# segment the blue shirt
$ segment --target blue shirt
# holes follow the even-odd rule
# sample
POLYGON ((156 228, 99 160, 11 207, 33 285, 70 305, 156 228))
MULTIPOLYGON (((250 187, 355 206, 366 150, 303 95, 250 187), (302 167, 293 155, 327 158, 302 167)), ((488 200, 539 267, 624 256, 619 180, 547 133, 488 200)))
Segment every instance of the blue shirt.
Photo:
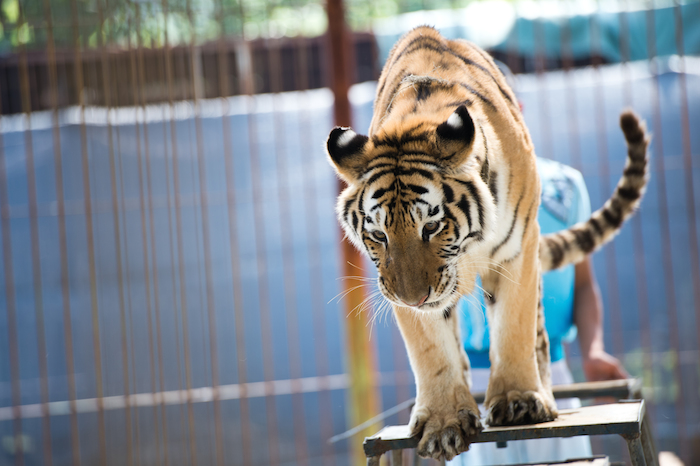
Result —
MULTIPOLYGON (((538 220, 542 235, 568 228, 577 223, 588 219, 591 215, 590 200, 581 173, 572 168, 554 161, 538 158, 537 165, 542 187, 541 203, 538 213, 538 220)), ((574 284, 574 266, 570 265, 561 269, 546 273, 543 277, 545 324, 550 340, 550 353, 552 363, 564 357, 563 342, 572 340, 576 333, 573 324, 574 284)), ((489 348, 489 331, 482 294, 475 292, 471 296, 463 298, 458 305, 461 316, 461 330, 464 342, 472 367, 479 368, 490 368, 488 352, 489 348)))

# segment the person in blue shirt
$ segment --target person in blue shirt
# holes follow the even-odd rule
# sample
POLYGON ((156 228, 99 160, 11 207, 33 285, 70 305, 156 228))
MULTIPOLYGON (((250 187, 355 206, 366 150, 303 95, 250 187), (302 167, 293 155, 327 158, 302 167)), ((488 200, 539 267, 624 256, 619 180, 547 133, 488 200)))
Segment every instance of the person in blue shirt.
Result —
MULTIPOLYGON (((573 340, 577 332, 585 377, 590 381, 625 378, 627 375, 619 360, 604 351, 602 321, 602 306, 590 259, 576 265, 549 272, 543 276, 543 301, 546 327, 549 334, 553 384, 573 383, 573 379, 565 360, 564 343, 573 340)), ((589 196, 582 176, 577 170, 554 161, 538 158, 537 164, 542 186, 541 203, 538 215, 541 233, 546 234, 567 228, 590 217, 591 213, 589 196)), ((495 444, 473 444, 469 451, 455 458, 450 464, 476 466, 484 464, 501 464, 546 461, 561 461, 571 458, 591 456, 589 437, 573 437, 509 442, 506 448, 498 449, 495 444)), ((485 391, 488 383, 489 369, 489 334, 483 297, 475 295, 460 300, 462 338, 472 367, 472 392, 485 391)), ((581 405, 577 399, 557 401, 559 409, 574 408, 581 405)))

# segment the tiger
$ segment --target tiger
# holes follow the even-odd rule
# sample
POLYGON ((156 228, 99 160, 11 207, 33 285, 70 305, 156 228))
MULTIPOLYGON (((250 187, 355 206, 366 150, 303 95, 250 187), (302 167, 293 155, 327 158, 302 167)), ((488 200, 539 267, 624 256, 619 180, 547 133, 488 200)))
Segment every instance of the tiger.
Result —
POLYGON ((411 434, 419 438, 417 450, 421 456, 448 460, 469 448, 470 439, 483 429, 479 408, 470 391, 469 362, 461 341, 455 304, 474 291, 477 274, 481 280, 489 325, 491 374, 485 398, 485 423, 491 426, 529 424, 555 420, 558 414, 551 387, 549 346, 541 301, 541 273, 580 261, 612 239, 640 203, 648 180, 647 157, 648 135, 643 121, 629 109, 621 113, 620 124, 628 147, 624 172, 609 200, 586 221, 560 232, 541 236, 536 218, 540 200, 540 187, 533 144, 514 93, 492 58, 476 45, 464 40, 446 40, 433 27, 421 26, 405 34, 392 49, 378 81, 373 115, 367 136, 346 127, 333 127, 326 141, 326 153, 337 174, 348 185, 337 198, 336 213, 347 238, 376 265, 378 287, 391 306, 409 357, 416 384, 416 399, 409 423, 411 434))

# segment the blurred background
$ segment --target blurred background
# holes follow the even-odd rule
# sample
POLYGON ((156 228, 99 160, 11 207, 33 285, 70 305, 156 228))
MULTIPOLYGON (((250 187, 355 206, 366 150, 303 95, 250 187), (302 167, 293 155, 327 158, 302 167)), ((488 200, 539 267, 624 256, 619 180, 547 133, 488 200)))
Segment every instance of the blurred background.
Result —
MULTIPOLYGON (((472 39, 509 66, 539 156, 555 159, 582 170, 595 209, 611 194, 624 163, 626 149, 616 119, 629 105, 644 117, 653 134, 651 183, 641 209, 614 242, 593 258, 605 305, 605 345, 634 376, 642 377, 659 449, 675 451, 687 464, 700 464, 700 267, 698 224, 700 181, 700 1, 478 0, 278 0, 0 0, 0 423, 0 465, 337 465, 357 464, 361 436, 329 444, 327 439, 416 394, 402 341, 390 317, 360 303, 376 290, 359 278, 373 274, 342 242, 332 207, 340 186, 324 156, 324 139, 336 122, 367 131, 377 77, 393 41, 415 25, 433 24, 448 37, 472 39)), ((624 461, 627 450, 620 438, 594 439, 594 451, 624 461)), ((580 382, 583 378, 574 343, 568 357, 580 382)), ((407 423, 407 409, 385 422, 407 423)))

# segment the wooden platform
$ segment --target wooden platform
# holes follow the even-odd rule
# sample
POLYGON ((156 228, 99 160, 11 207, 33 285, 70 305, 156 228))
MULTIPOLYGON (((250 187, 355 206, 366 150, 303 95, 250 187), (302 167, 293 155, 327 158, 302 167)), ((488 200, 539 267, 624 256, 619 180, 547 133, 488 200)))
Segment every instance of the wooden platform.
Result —
MULTIPOLYGON (((553 390, 554 399, 574 398, 587 399, 595 398, 630 399, 641 399, 641 379, 632 378, 612 381, 587 382, 564 385, 554 385, 553 390)), ((411 398, 356 426, 342 433, 331 437, 328 442, 333 443, 350 437, 371 426, 382 422, 391 416, 413 406, 415 399, 411 398)), ((477 392, 472 394, 477 403, 482 404, 485 398, 485 392, 477 392)))
POLYGON ((610 462, 608 457, 597 457, 578 459, 569 460, 564 462, 550 463, 530 463, 526 465, 519 465, 522 466, 610 466, 610 462))
MULTIPOLYGON (((472 439, 472 443, 496 442, 501 444, 508 441, 544 438, 618 434, 627 441, 633 466, 657 466, 658 461, 645 417, 645 406, 643 400, 624 400, 616 403, 584 407, 560 411, 558 420, 532 425, 505 427, 488 427, 472 439)), ((379 457, 387 451, 417 448, 419 438, 409 436, 408 426, 387 426, 375 435, 365 439, 364 450, 368 458, 368 465, 378 464, 379 457)))

